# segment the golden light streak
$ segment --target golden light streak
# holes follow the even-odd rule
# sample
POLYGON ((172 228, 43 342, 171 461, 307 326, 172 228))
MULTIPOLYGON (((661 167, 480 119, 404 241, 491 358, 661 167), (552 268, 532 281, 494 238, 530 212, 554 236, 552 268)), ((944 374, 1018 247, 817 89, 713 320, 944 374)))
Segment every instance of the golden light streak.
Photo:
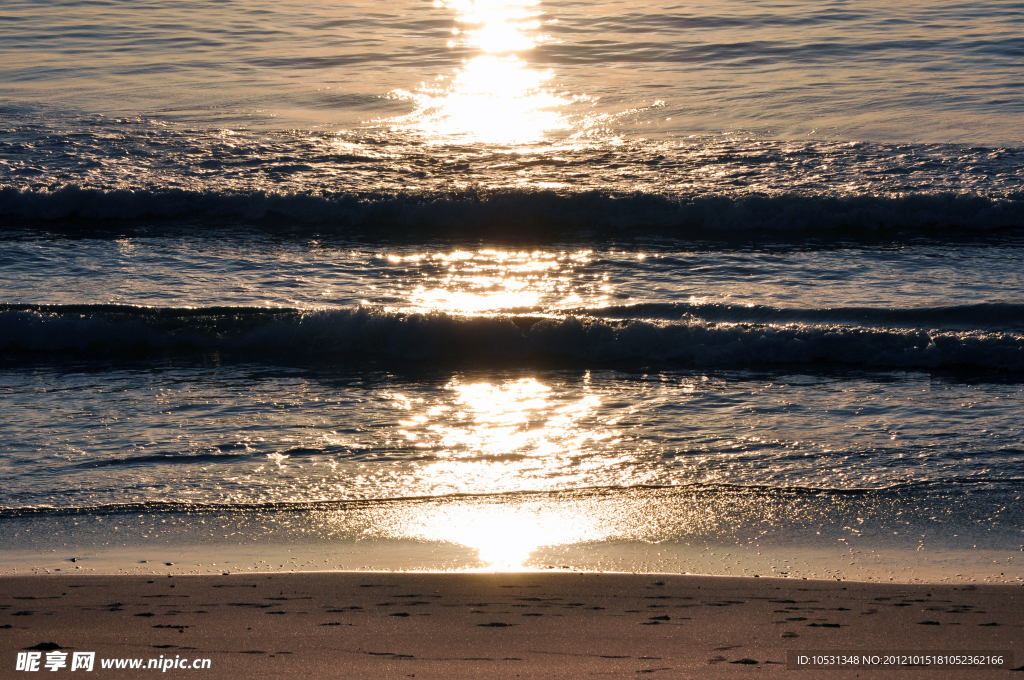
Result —
POLYGON ((502 144, 518 144, 540 141, 548 132, 571 129, 569 121, 559 109, 579 99, 555 92, 548 87, 554 71, 531 68, 518 55, 548 40, 536 32, 541 26, 539 0, 454 0, 436 4, 456 11, 456 26, 448 47, 472 48, 483 53, 468 59, 450 76, 441 73, 434 82, 442 85, 424 83, 414 91, 397 91, 395 95, 413 100, 417 106, 414 112, 395 121, 395 128, 420 134, 432 143, 479 142, 502 144))

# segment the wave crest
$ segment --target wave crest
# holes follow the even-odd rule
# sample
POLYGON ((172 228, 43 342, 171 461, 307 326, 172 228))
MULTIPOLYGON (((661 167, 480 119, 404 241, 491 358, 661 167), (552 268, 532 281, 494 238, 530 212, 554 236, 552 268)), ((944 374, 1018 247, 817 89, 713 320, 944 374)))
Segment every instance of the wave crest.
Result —
POLYGON ((112 359, 128 356, 222 353, 273 361, 327 361, 344 363, 365 360, 421 362, 438 361, 561 363, 596 365, 640 364, 648 365, 731 366, 759 364, 829 364, 865 367, 937 369, 967 367, 1024 371, 1024 334, 1000 332, 870 328, 823 324, 785 324, 719 323, 690 318, 675 321, 615 320, 581 316, 547 318, 524 316, 470 317, 440 313, 403 313, 371 308, 313 311, 236 308, 187 309, 96 306, 26 306, 0 311, 0 347, 7 352, 112 359))
POLYGON ((337 233, 428 232, 434 235, 461 233, 499 237, 542 235, 552 228, 572 232, 651 232, 675 235, 718 234, 755 231, 827 234, 832 232, 906 230, 938 236, 949 230, 979 232, 1024 227, 1024 197, 1017 195, 996 198, 966 194, 916 194, 895 196, 721 195, 677 197, 646 193, 619 194, 596 191, 569 193, 532 190, 509 190, 376 194, 277 194, 261 192, 106 190, 68 186, 53 190, 0 188, 0 216, 32 222, 187 221, 201 220, 232 224, 268 223, 288 229, 311 228, 337 233))

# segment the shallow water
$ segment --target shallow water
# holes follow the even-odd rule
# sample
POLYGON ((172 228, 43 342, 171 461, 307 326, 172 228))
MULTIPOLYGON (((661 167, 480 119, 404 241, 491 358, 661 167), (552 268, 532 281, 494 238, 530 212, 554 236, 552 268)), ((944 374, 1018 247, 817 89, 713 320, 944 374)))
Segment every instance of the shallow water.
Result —
POLYGON ((558 490, 593 487, 720 485, 843 490, 898 488, 1016 488, 1022 478, 1020 414, 1024 393, 1015 381, 975 381, 909 373, 800 374, 789 371, 723 372, 664 370, 654 373, 534 369, 412 372, 284 369, 254 365, 196 366, 185 363, 138 367, 46 366, 4 370, 5 438, 2 473, 14 482, 1 496, 7 507, 86 507, 166 503, 225 504, 246 507, 260 504, 558 490))

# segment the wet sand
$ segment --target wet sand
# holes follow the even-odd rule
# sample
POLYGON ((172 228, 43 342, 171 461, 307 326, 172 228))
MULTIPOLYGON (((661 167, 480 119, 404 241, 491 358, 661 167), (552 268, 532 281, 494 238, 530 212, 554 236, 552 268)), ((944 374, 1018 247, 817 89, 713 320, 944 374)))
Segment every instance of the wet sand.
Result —
POLYGON ((3 677, 33 677, 14 670, 18 651, 49 650, 96 652, 95 676, 144 677, 151 675, 232 678, 414 677, 419 678, 581 677, 585 676, 710 678, 748 674, 806 677, 1023 677, 1010 670, 949 668, 857 670, 788 670, 789 651, 1014 651, 1013 669, 1024 666, 1024 588, 1017 586, 901 585, 788 579, 537 572, 501 574, 309 572, 211 576, 0 576, 0 666, 3 677), (146 662, 163 658, 210 658, 210 669, 145 669, 146 662), (144 671, 101 669, 103 658, 140 658, 144 671))

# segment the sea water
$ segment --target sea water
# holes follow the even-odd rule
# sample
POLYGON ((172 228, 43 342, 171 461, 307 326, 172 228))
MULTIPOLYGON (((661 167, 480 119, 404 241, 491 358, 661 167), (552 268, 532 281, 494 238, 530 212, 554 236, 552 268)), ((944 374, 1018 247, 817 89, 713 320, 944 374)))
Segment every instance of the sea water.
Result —
POLYGON ((1017 2, 666 2, 463 0, 381 3, 16 0, 0 6, 0 532, 4 571, 36 569, 572 568, 892 579, 1020 581, 1023 561, 1024 266, 1024 4, 1017 2))

